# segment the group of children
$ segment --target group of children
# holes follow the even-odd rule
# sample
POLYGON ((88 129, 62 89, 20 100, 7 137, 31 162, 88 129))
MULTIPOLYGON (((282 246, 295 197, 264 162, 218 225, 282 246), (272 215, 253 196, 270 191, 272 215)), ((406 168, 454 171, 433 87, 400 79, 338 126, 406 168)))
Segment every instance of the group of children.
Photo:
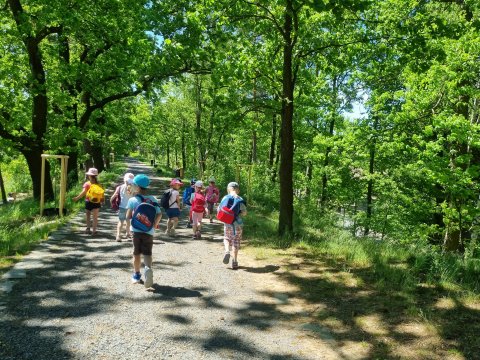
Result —
MULTIPOLYGON (((158 228, 162 215, 161 207, 163 207, 168 218, 165 234, 173 237, 179 221, 182 205, 186 206, 189 211, 188 226, 192 228, 193 234, 193 239, 200 239, 203 218, 207 216, 213 222, 215 204, 219 201, 220 192, 213 177, 209 179, 209 186, 205 188, 202 181, 193 179, 183 194, 183 205, 180 199, 180 189, 183 184, 179 178, 172 179, 170 183, 170 189, 164 194, 160 204, 154 196, 147 194, 150 183, 148 176, 141 174, 135 176, 131 173, 125 173, 124 178, 124 183, 116 188, 111 198, 111 203, 116 205, 118 212, 118 221, 116 235, 116 241, 121 242, 121 234, 125 224, 125 236, 133 241, 133 267, 132 282, 137 283, 141 282, 142 275, 140 271, 142 254, 144 265, 144 284, 147 289, 153 285, 152 252, 154 231, 158 228)), ((227 193, 221 200, 217 210, 217 216, 224 224, 224 244, 225 252, 223 258, 223 263, 228 265, 232 256, 232 269, 238 269, 238 254, 243 232, 243 217, 247 214, 245 201, 239 196, 240 189, 238 183, 230 182, 227 187, 227 193)), ((98 183, 98 169, 90 168, 86 174, 89 180, 83 184, 82 192, 72 199, 76 201, 85 196, 86 222, 87 226, 85 233, 95 235, 97 231, 99 209, 105 200, 92 201, 92 190, 98 183)))

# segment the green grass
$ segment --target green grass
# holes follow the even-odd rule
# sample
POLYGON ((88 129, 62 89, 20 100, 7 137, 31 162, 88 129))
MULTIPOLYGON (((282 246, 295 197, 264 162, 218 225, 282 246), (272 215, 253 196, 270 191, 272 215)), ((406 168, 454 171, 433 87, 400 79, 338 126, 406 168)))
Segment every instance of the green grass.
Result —
POLYGON ((301 250, 306 257, 328 262, 340 267, 349 267, 361 270, 365 277, 380 290, 391 290, 400 289, 404 291, 412 291, 421 284, 431 284, 450 291, 467 293, 480 294, 480 259, 465 259, 455 254, 442 254, 439 249, 424 243, 410 245, 395 241, 353 237, 350 232, 327 224, 321 224, 322 228, 316 228, 305 225, 297 228, 296 234, 288 238, 280 238, 277 234, 277 213, 266 215, 258 214, 251 211, 246 221, 245 236, 251 246, 258 248, 284 249, 288 248, 301 250))

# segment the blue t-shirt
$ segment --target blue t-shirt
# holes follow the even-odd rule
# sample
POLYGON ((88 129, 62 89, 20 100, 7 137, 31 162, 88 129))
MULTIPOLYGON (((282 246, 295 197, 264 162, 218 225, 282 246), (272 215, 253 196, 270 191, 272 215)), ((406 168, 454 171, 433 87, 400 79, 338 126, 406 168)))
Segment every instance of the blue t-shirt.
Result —
MULTIPOLYGON (((127 209, 131 209, 133 213, 134 209, 141 203, 140 197, 134 196, 128 200, 127 209)), ((153 201, 154 202, 158 203, 157 199, 153 196, 149 195, 142 195, 145 199, 149 199, 153 201)), ((132 226, 130 226, 130 230, 133 232, 143 232, 137 229, 136 229, 132 226)), ((156 211, 157 216, 161 211, 160 205, 155 207, 156 211)), ((146 233, 150 235, 154 235, 154 233, 155 229, 153 228, 149 231, 144 233, 146 233)))

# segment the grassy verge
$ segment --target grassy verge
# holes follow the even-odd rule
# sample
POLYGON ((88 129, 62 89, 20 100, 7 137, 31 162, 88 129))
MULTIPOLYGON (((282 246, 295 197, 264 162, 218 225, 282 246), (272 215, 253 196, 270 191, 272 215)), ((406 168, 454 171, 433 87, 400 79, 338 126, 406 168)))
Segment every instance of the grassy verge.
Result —
POLYGON ((478 320, 480 316, 480 268, 477 258, 465 261, 457 256, 444 254, 426 244, 409 246, 391 241, 379 241, 368 238, 355 238, 349 232, 333 227, 325 226, 321 229, 305 226, 292 238, 281 239, 276 235, 278 214, 261 215, 251 209, 243 232, 248 245, 243 251, 252 254, 262 267, 281 266, 276 276, 285 282, 292 300, 299 298, 311 316, 307 322, 323 336, 330 336, 336 340, 336 345, 341 353, 358 353, 360 358, 383 359, 399 358, 432 359, 476 359, 480 353, 480 324, 478 320))
MULTIPOLYGON (((83 202, 81 201, 74 203, 71 199, 81 191, 81 184, 78 185, 69 191, 66 196, 66 207, 68 216, 62 218, 56 217, 43 217, 39 215, 39 202, 30 197, 20 201, 3 205, 0 208, 0 273, 4 272, 17 261, 21 260, 22 256, 30 251, 38 243, 43 241, 48 238, 49 234, 63 224, 69 221, 79 210, 83 208, 83 202)), ((111 170, 100 173, 99 180, 106 188, 118 182, 118 178, 124 171, 126 164, 119 162, 112 164, 111 170)), ((46 207, 55 206, 55 204, 46 204, 46 207)))
POLYGON ((480 259, 464 259, 454 254, 445 254, 427 244, 407 245, 392 241, 353 237, 351 233, 345 230, 330 226, 320 229, 309 227, 303 227, 296 235, 289 238, 280 238, 276 233, 278 215, 273 213, 267 216, 256 214, 248 217, 248 226, 244 229, 250 245, 258 249, 266 248, 277 249, 295 249, 303 251, 307 257, 333 261, 344 266, 371 270, 371 280, 378 286, 387 289, 391 286, 407 290, 412 289, 421 284, 427 284, 464 292, 470 295, 480 295, 480 259))

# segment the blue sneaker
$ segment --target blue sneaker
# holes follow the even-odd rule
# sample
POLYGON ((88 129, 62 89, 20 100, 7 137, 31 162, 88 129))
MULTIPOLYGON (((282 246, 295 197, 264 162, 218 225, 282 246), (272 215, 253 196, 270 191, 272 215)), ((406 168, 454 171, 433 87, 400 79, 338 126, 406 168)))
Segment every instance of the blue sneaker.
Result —
POLYGON ((145 279, 144 285, 146 289, 152 287, 153 283, 153 273, 152 269, 146 266, 145 267, 144 273, 145 279))
POLYGON ((141 279, 141 273, 139 272, 137 272, 133 274, 131 280, 132 278, 132 283, 139 283, 141 279))

